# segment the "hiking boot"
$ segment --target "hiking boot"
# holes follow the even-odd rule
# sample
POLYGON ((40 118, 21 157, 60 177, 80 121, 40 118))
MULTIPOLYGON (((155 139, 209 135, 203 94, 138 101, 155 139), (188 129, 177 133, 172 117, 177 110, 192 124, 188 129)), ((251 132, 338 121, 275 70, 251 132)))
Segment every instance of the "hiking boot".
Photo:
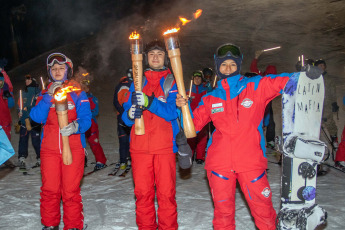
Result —
POLYGON ((25 157, 20 157, 19 160, 19 169, 22 170, 26 170, 26 168, 25 157))

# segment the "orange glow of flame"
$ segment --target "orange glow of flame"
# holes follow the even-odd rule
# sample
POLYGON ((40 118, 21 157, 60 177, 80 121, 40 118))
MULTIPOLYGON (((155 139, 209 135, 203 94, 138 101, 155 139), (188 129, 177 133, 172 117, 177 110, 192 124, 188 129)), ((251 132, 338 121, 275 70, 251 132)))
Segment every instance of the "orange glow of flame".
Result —
POLYGON ((55 100, 60 101, 61 101, 67 98, 67 93, 74 92, 72 91, 77 91, 82 90, 73 86, 67 86, 67 87, 60 89, 54 96, 55 100))
POLYGON ((83 76, 85 77, 86 76, 90 74, 88 73, 82 73, 83 76))
POLYGON ((139 34, 135 31, 134 33, 133 31, 129 37, 129 39, 140 39, 140 34, 139 34))
POLYGON ((178 28, 173 28, 164 32, 163 35, 174 33, 178 32, 180 30, 179 26, 178 28))
POLYGON ((193 14, 194 18, 196 19, 200 17, 202 13, 202 11, 203 10, 199 9, 194 13, 193 14))
POLYGON ((179 17, 179 18, 182 23, 182 25, 184 25, 190 22, 192 20, 189 20, 185 18, 179 17))

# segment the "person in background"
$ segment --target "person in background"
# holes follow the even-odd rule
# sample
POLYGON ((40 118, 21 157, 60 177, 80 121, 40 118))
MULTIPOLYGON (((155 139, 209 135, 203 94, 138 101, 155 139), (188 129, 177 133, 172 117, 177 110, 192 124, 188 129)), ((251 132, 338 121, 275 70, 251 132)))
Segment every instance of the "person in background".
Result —
MULTIPOLYGON (((189 145, 190 145, 192 152, 196 154, 195 160, 197 164, 203 164, 205 160, 205 156, 207 143, 207 131, 209 127, 210 126, 205 126, 197 135, 196 137, 187 139, 189 145)), ((206 95, 207 91, 207 88, 202 84, 204 79, 202 71, 194 71, 192 75, 193 84, 191 92, 187 91, 187 95, 191 94, 190 101, 190 105, 193 112, 196 109, 198 105, 201 100, 202 96, 206 95)))
POLYGON ((19 166, 21 170, 26 170, 26 164, 25 160, 28 156, 28 145, 29 137, 31 134, 31 141, 35 151, 36 155, 36 159, 37 161, 34 167, 40 166, 40 140, 41 124, 35 122, 31 119, 29 115, 32 108, 36 105, 36 100, 40 92, 39 86, 37 83, 35 78, 32 78, 29 74, 25 76, 25 89, 22 93, 22 98, 23 99, 19 98, 17 106, 20 128, 19 135, 20 133, 18 152, 19 166))
POLYGON ((213 79, 214 74, 212 69, 208 67, 207 67, 202 70, 202 71, 205 81, 204 79, 203 85, 206 89, 207 87, 207 92, 211 92, 213 89, 213 84, 212 86, 213 82, 214 78, 213 79))
POLYGON ((97 171, 106 167, 107 167, 106 163, 107 159, 105 155, 102 147, 99 141, 99 131, 98 124, 96 118, 99 114, 99 109, 98 100, 90 91, 91 83, 93 79, 90 73, 89 73, 83 68, 79 66, 75 76, 76 81, 81 85, 81 89, 85 92, 89 100, 92 116, 91 125, 90 129, 85 132, 85 136, 95 157, 96 163, 93 171, 97 171))
POLYGON ((1 59, 0 60, 0 71, 3 75, 5 80, 5 83, 7 83, 10 92, 13 93, 13 86, 11 82, 10 78, 4 69, 8 62, 7 59, 3 58, 1 59))
POLYGON ((64 230, 82 230, 84 225, 84 218, 82 198, 80 192, 80 183, 84 173, 85 150, 86 144, 85 137, 85 133, 91 126, 91 121, 92 117, 89 100, 85 92, 80 90, 80 85, 75 81, 71 81, 73 73, 73 65, 71 60, 63 54, 59 53, 51 53, 47 59, 47 70, 50 83, 45 90, 41 92, 37 100, 36 106, 31 109, 30 116, 34 122, 43 124, 41 146, 41 168, 42 180, 40 205, 41 221, 44 226, 42 230, 58 230, 61 217, 60 208, 61 202, 63 207, 63 214, 64 230), (57 90, 70 86, 78 90, 67 93, 67 99, 68 107, 67 114, 69 124, 60 130, 58 118, 55 108, 55 102, 54 95, 57 90), (73 160, 70 165, 65 165, 62 158, 62 136, 68 137, 73 160))
POLYGON ((126 100, 129 93, 129 88, 133 81, 133 76, 132 68, 129 68, 125 76, 121 78, 119 84, 115 88, 114 93, 113 104, 117 111, 117 131, 119 143, 120 166, 116 166, 123 170, 130 164, 129 143, 129 137, 131 128, 126 125, 122 119, 122 115, 124 111, 123 104, 126 100))
POLYGON ((9 85, 5 82, 5 78, 3 74, 3 73, 0 72, 0 120, 0 124, 5 132, 9 140, 11 140, 11 128, 12 120, 10 112, 10 109, 14 107, 14 101, 13 94, 10 90, 9 85))

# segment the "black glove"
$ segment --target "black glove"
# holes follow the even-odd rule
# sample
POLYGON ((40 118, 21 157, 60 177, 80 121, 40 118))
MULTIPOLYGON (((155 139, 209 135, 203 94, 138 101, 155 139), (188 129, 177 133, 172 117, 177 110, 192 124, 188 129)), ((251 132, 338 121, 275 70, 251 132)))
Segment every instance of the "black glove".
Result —
POLYGON ((7 98, 12 97, 9 91, 7 90, 3 92, 3 98, 5 99, 9 99, 7 98))
POLYGON ((183 169, 187 169, 191 167, 192 163, 192 156, 193 154, 191 149, 188 143, 187 144, 187 139, 185 135, 183 130, 181 129, 179 133, 176 136, 176 143, 178 147, 178 160, 179 166, 183 169))
POLYGON ((316 79, 320 77, 322 73, 322 70, 320 68, 307 64, 308 65, 304 65, 301 70, 303 73, 305 70, 307 77, 309 77, 311 79, 316 79))

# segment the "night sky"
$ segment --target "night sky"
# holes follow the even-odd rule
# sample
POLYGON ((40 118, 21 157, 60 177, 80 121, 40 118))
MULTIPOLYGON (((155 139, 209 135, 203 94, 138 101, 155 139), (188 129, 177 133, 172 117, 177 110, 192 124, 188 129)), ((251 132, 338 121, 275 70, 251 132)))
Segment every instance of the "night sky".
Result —
POLYGON ((95 33, 111 20, 116 20, 121 19, 134 13, 138 13, 143 15, 148 14, 152 5, 159 6, 164 2, 160 0, 90 0, 86 1, 80 0, 17 0, 2 0, 0 5, 0 28, 2 32, 0 38, 1 43, 0 50, 0 58, 6 57, 9 61, 7 70, 13 68, 14 64, 12 49, 13 44, 17 44, 18 49, 19 63, 23 63, 28 60, 42 53, 76 40, 89 36, 95 33), (13 27, 13 34, 11 31, 11 24, 13 27))

